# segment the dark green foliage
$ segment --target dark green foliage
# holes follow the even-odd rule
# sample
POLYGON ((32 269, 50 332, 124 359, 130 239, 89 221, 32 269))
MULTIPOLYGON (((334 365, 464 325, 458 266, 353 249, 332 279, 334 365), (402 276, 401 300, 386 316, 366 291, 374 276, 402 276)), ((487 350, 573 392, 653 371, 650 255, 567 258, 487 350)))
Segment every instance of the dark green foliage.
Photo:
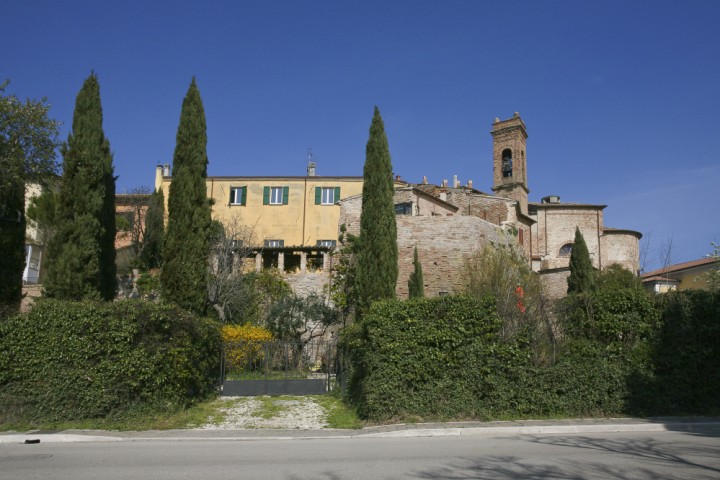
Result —
POLYGON ((13 95, 5 96, 4 92, 9 82, 5 81, 0 86, 0 253, 0 316, 7 310, 11 311, 19 307, 22 287, 22 276, 25 265, 25 185, 32 183, 43 185, 48 182, 56 170, 55 152, 58 123, 48 117, 49 108, 44 99, 39 101, 29 100, 23 103, 13 95))
POLYGON ((713 415, 720 415, 720 293, 695 290, 687 290, 660 295, 656 300, 662 313, 661 327, 651 345, 653 375, 645 378, 643 383, 638 383, 636 389, 639 397, 644 400, 635 408, 643 413, 671 415, 703 413, 713 415))
POLYGON ((411 274, 408 281, 409 298, 419 298, 424 297, 424 285, 422 267, 418 257, 417 245, 414 249, 414 257, 413 262, 414 270, 411 274))
POLYGON ((173 180, 170 186, 168 200, 168 220, 163 249, 163 267, 161 275, 163 298, 184 308, 203 315, 207 308, 207 294, 208 286, 207 265, 210 249, 210 227, 211 223, 210 202, 206 195, 207 157, 206 146, 207 142, 205 113, 199 91, 194 78, 183 101, 173 160, 173 180))
POLYGON ((570 314, 583 316, 583 323, 562 322, 565 332, 552 362, 540 363, 533 361, 535 346, 523 332, 505 339, 500 332, 502 321, 498 318, 492 301, 458 297, 376 302, 362 322, 347 329, 343 337, 350 362, 349 395, 363 417, 373 421, 455 419, 494 419, 510 417, 704 414, 717 415, 720 411, 720 294, 698 291, 675 292, 656 299, 637 289, 630 288, 595 292, 572 296, 570 314))
POLYGON ((57 226, 48 247, 47 265, 48 271, 44 285, 46 296, 65 299, 96 299, 113 300, 117 286, 114 242, 116 230, 115 223, 115 184, 110 147, 102 129, 102 112, 98 79, 93 72, 85 82, 76 100, 72 132, 62 150, 63 158, 63 169, 57 209, 57 226))
POLYGON ((641 290, 643 287, 642 283, 637 275, 618 264, 613 264, 601 271, 595 272, 595 288, 598 290, 610 291, 608 290, 632 289, 641 290))
POLYGON ((488 360, 503 349, 498 343, 501 321, 496 315, 494 301, 487 299, 482 301, 466 297, 447 296, 428 299, 414 299, 406 301, 390 300, 375 303, 364 317, 362 323, 355 327, 355 334, 345 338, 353 367, 349 388, 352 400, 356 402, 363 417, 379 421, 395 418, 414 416, 430 417, 437 416, 471 417, 491 392, 489 385, 492 372, 488 367, 488 360))
POLYGON ((0 325, 0 423, 15 421, 49 422, 118 416, 139 406, 163 409, 169 405, 184 406, 213 392, 217 378, 220 342, 218 325, 176 308, 156 303, 131 300, 107 303, 62 301, 48 299, 37 303, 30 313, 14 317, 0 325))
MULTIPOLYGON (((25 197, 25 186, 23 182, 14 182, 0 192, 0 253, 0 300, 0 321, 4 315, 6 309, 13 310, 19 307, 22 294, 22 278, 25 265, 25 232, 26 222, 24 213, 25 197)), ((18 163, 18 169, 21 169, 22 157, 17 157, 18 163)))
POLYGON ((391 161, 388 144, 379 110, 376 106, 366 147, 366 159, 364 167, 364 178, 362 198, 362 210, 360 224, 360 243, 357 257, 356 272, 356 288, 358 296, 358 306, 361 312, 366 312, 373 301, 394 298, 398 274, 398 258, 396 224, 394 208, 394 190, 391 161))
POLYGON ((584 294, 570 295, 561 301, 560 316, 560 323, 565 334, 578 339, 594 340, 604 344, 618 343, 626 345, 633 345, 639 341, 647 339, 657 327, 658 323, 659 313, 650 294, 642 289, 632 288, 621 289, 599 290, 584 294))
POLYGON ((588 249, 580 230, 576 227, 575 237, 570 258, 570 274, 567 280, 568 286, 567 293, 581 293, 591 291, 594 287, 594 273, 588 249))
POLYGON ((141 254, 141 262, 144 267, 149 269, 158 268, 162 265, 162 250, 164 235, 164 224, 165 208, 164 195, 162 189, 155 190, 151 196, 149 206, 145 216, 144 245, 141 254))

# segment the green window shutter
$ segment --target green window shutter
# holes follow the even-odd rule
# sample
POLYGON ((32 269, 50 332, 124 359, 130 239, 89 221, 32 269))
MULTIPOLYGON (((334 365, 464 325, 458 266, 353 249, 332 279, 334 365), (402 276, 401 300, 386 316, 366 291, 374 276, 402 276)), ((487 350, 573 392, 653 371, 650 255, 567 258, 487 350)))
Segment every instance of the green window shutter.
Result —
POLYGON ((264 187, 263 188, 263 205, 269 205, 270 187, 266 186, 264 187))
POLYGON ((245 186, 241 188, 241 205, 246 205, 247 195, 247 186, 245 186))
POLYGON ((315 205, 320 205, 321 203, 322 188, 320 187, 315 187, 315 205))
POLYGON ((289 187, 283 187, 283 205, 288 205, 289 189, 289 187))
POLYGON ((334 201, 337 202, 340 200, 340 187, 335 187, 334 196, 334 201))

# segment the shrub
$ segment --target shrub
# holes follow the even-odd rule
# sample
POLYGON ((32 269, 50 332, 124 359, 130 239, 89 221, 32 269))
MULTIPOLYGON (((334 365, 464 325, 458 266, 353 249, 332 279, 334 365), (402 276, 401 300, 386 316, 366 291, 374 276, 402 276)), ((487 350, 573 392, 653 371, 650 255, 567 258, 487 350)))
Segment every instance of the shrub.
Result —
POLYGON ((592 292, 570 295, 561 301, 560 316, 560 322, 564 333, 571 338, 593 340, 606 344, 617 342, 626 345, 633 345, 639 341, 648 338, 657 328, 659 317, 659 312, 649 294, 643 290, 637 289, 623 288, 619 289, 597 290, 592 292))
POLYGON ((439 417, 473 415, 476 407, 488 394, 488 377, 490 373, 485 363, 492 353, 502 348, 498 343, 500 324, 492 299, 480 300, 458 295, 436 298, 423 298, 406 301, 391 300, 375 302, 356 330, 356 334, 346 339, 353 366, 349 388, 351 397, 359 406, 359 414, 365 418, 380 420, 412 416, 439 417))
POLYGON ((227 364, 240 366, 262 362, 264 353, 263 345, 273 339, 272 333, 265 328, 248 324, 243 325, 223 325, 221 329, 222 338, 225 345, 225 360, 227 364))
POLYGON ((31 312, 11 318, 0 326, 0 418, 47 422, 105 417, 118 415, 137 407, 185 406, 215 390, 219 370, 220 346, 219 330, 216 324, 171 306, 134 300, 103 304, 88 302, 74 302, 45 299, 36 303, 31 312))
POLYGON ((646 384, 638 385, 638 388, 649 392, 644 410, 656 414, 697 414, 701 413, 714 415, 720 413, 720 293, 715 293, 697 290, 686 290, 662 295, 658 297, 657 302, 662 311, 662 326, 652 344, 651 350, 653 370, 653 376, 649 378, 646 384))

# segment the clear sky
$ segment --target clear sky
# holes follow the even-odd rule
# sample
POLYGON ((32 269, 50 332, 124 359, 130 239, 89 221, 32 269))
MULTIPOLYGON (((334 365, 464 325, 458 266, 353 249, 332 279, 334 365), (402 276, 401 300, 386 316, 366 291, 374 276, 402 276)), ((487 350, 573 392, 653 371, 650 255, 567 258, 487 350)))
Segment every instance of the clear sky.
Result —
POLYGON ((605 225, 641 231, 650 239, 649 268, 656 266, 659 247, 672 237, 674 261, 698 259, 711 251, 710 241, 720 242, 720 1, 452 1, 389 0, 195 1, 74 1, 4 0, 0 9, 0 79, 11 79, 9 93, 32 98, 48 97, 53 117, 63 122, 62 139, 68 138, 75 98, 85 78, 94 70, 100 79, 105 131, 113 149, 118 191, 153 184, 155 164, 171 162, 182 100, 193 75, 197 78, 207 115, 209 175, 305 175, 308 147, 312 147, 319 175, 362 175, 365 146, 374 105, 380 107, 388 136, 394 171, 410 182, 420 182, 424 174, 435 184, 458 175, 462 184, 472 178, 475 188, 489 192, 492 185, 491 121, 520 113, 528 129, 528 175, 531 202, 553 193, 563 201, 606 204, 605 225))

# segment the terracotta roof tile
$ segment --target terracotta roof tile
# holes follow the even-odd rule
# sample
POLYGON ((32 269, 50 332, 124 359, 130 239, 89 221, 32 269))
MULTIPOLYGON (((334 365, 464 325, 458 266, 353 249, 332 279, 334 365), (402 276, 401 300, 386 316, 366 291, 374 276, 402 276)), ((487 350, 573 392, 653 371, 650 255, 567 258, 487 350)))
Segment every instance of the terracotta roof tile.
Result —
POLYGON ((707 257, 700 259, 686 262, 673 265, 642 274, 641 277, 643 279, 668 273, 675 272, 695 267, 714 263, 720 261, 718 258, 712 257, 707 257))

